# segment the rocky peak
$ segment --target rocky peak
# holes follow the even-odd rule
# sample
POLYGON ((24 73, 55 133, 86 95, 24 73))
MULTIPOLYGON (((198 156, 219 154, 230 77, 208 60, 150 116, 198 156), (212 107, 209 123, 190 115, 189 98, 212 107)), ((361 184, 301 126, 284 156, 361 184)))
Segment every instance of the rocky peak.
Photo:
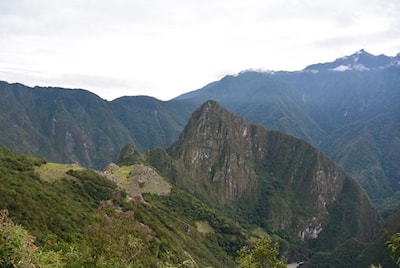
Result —
POLYGON ((252 125, 226 110, 215 101, 207 101, 193 113, 191 118, 181 134, 179 140, 169 148, 168 152, 174 161, 181 175, 176 181, 177 185, 183 187, 207 202, 221 205, 241 203, 249 215, 256 215, 258 224, 272 231, 284 230, 303 239, 315 239, 330 223, 335 216, 335 222, 352 221, 352 217, 345 219, 345 215, 353 215, 356 210, 363 211, 362 215, 373 215, 372 219, 367 219, 371 224, 367 232, 362 226, 357 226, 352 235, 365 242, 377 230, 379 218, 363 190, 334 163, 321 152, 303 140, 275 131, 268 130, 260 126, 252 125), (350 190, 354 198, 344 201, 344 186, 349 180, 354 187, 350 190), (330 214, 333 208, 342 206, 342 202, 349 202, 345 206, 350 208, 344 214, 338 213, 330 214))
POLYGON ((136 148, 133 144, 127 144, 121 151, 118 158, 117 163, 119 165, 130 165, 134 164, 139 163, 142 161, 141 156, 137 149, 136 148))
POLYGON ((235 116, 226 110, 215 101, 207 101, 200 108, 195 111, 181 135, 178 142, 173 145, 169 150, 170 153, 181 160, 184 168, 186 175, 199 182, 203 181, 207 192, 211 192, 216 190, 221 193, 214 202, 224 202, 237 200, 241 198, 244 192, 249 186, 254 175, 249 161, 252 157, 251 128, 241 117, 235 116))

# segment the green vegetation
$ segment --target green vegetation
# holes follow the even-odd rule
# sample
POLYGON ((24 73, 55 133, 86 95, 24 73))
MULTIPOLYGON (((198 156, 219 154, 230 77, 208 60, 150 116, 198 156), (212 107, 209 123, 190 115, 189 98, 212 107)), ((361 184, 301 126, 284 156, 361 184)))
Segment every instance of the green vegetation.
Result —
MULTIPOLYGON (((164 160, 167 168, 159 167, 159 170, 172 170, 175 165, 175 184, 191 193, 226 217, 234 220, 249 230, 260 227, 280 243, 286 258, 291 259, 303 258, 312 254, 331 252, 353 237, 362 244, 370 241, 378 232, 380 217, 360 185, 346 174, 320 151, 314 148, 306 142, 280 132, 245 123, 242 119, 230 113, 214 101, 208 101, 196 110, 183 132, 179 141, 169 147, 167 151, 172 159, 168 161, 160 151, 157 155, 164 160)), ((349 258, 355 258, 352 251, 349 258)))
POLYGON ((163 195, 168 194, 171 190, 171 186, 166 179, 160 176, 155 169, 142 163, 136 164, 119 166, 115 164, 110 164, 104 171, 105 176, 111 180, 117 183, 118 187, 122 188, 128 193, 133 196, 139 194, 146 193, 150 193, 163 195))
POLYGON ((21 153, 30 154, 44 158, 49 161, 61 163, 78 163, 83 166, 100 169, 116 158, 121 148, 128 143, 133 141, 127 130, 113 112, 109 104, 94 94, 84 90, 69 90, 57 88, 26 87, 20 84, 14 84, 0 83, 1 90, 0 119, 1 124, 0 133, 0 145, 21 153))
POLYGON ((41 267, 45 268, 49 267, 62 267, 62 257, 59 252, 51 251, 44 251, 38 248, 35 244, 35 238, 29 234, 27 230, 21 226, 15 224, 8 216, 8 210, 0 210, 0 266, 5 268, 12 267, 41 267))
POLYGON ((214 233, 214 229, 211 226, 208 221, 196 221, 195 224, 196 228, 199 233, 205 234, 214 233))
POLYGON ((188 119, 195 105, 174 101, 163 102, 151 97, 141 96, 137 97, 125 97, 119 98, 110 102, 110 107, 115 115, 129 132, 133 140, 139 151, 143 151, 158 147, 166 147, 170 144, 175 141, 188 119))
POLYGON ((150 267, 149 263, 154 259, 149 256, 145 256, 151 243, 155 243, 151 231, 147 226, 143 225, 135 219, 133 211, 122 211, 110 203, 105 202, 99 208, 96 221, 87 227, 85 230, 88 246, 90 250, 85 266, 98 267, 126 267, 132 264, 142 267, 150 267))
POLYGON ((68 176, 66 176, 66 172, 70 170, 83 170, 84 168, 80 166, 72 164, 63 164, 47 162, 47 163, 35 167, 35 173, 38 173, 42 181, 51 182, 49 183, 54 182, 66 177, 71 178, 68 176))
POLYGON ((137 150, 133 144, 127 144, 121 151, 118 157, 117 164, 121 166, 122 165, 130 165, 137 164, 143 162, 143 161, 140 154, 137 150))
POLYGON ((37 238, 39 243, 44 243, 48 235, 55 235, 64 241, 74 241, 82 237, 82 228, 93 219, 93 213, 101 201, 109 198, 116 187, 114 183, 90 170, 75 170, 71 169, 64 173, 67 165, 45 164, 43 160, 23 156, 4 149, 0 149, 0 207, 9 211, 11 218, 26 228, 37 238), (45 178, 41 179, 42 173, 45 178), (54 177, 49 176, 51 173, 54 177))
POLYGON ((332 251, 327 250, 323 251, 319 251, 314 254, 311 259, 304 267, 349 267, 347 268, 356 267, 361 267, 357 258, 360 254, 364 248, 365 244, 362 243, 352 238, 342 243, 332 251))
POLYGON ((243 268, 287 268, 286 263, 282 260, 278 258, 279 250, 279 246, 277 242, 273 242, 270 238, 262 238, 255 243, 251 249, 246 246, 242 247, 238 252, 239 257, 236 260, 239 266, 243 268))
MULTIPOLYGON (((306 140, 319 147, 363 185, 374 202, 382 201, 400 190, 397 181, 399 170, 400 146, 399 95, 398 86, 400 82, 399 68, 393 66, 389 68, 376 69, 365 72, 354 71, 342 72, 277 72, 273 74, 247 71, 235 76, 227 76, 206 86, 199 90, 165 102, 149 97, 124 97, 108 102, 84 90, 71 90, 56 88, 31 88, 18 84, 0 83, 0 144, 19 152, 33 154, 51 161, 66 163, 78 163, 83 166, 101 169, 110 162, 115 161, 121 148, 128 143, 134 143, 140 151, 158 147, 166 147, 176 140, 193 110, 203 102, 210 99, 217 101, 227 108, 251 122, 289 133, 306 140)), ((372 59, 379 61, 378 57, 370 55, 372 59)), ((392 208, 383 213, 392 213, 392 208)))
POLYGON ((380 265, 385 268, 398 267, 393 260, 389 257, 390 251, 385 245, 390 238, 392 234, 400 232, 400 224, 399 226, 400 218, 400 213, 396 213, 386 221, 379 234, 369 243, 364 247, 360 255, 356 259, 353 263, 357 263, 358 267, 368 267, 372 264, 376 265, 380 265))
POLYGON ((145 201, 126 202, 125 191, 115 190, 116 185, 93 171, 81 168, 67 169, 68 165, 62 165, 47 163, 39 159, 19 155, 0 148, 0 197, 0 206, 7 209, 10 213, 2 212, 2 222, 0 234, 0 259, 4 268, 22 260, 28 268, 32 265, 39 267, 127 267, 131 266, 138 267, 225 267, 234 265, 236 250, 243 245, 246 238, 244 231, 230 220, 221 216, 199 200, 175 187, 169 196, 145 194, 145 201), (10 240, 14 241, 11 248, 10 240))
MULTIPOLYGON (((78 163, 83 166, 101 169, 109 163, 117 159, 119 151, 128 143, 134 143, 140 152, 160 146, 165 148, 178 139, 180 133, 194 109, 206 100, 212 99, 249 121, 273 129, 283 131, 304 139, 319 147, 341 166, 353 177, 362 184, 374 202, 378 204, 385 219, 400 206, 386 203, 386 199, 400 190, 397 181, 399 172, 400 144, 399 98, 398 85, 400 81, 399 68, 393 67, 365 72, 352 71, 344 72, 277 72, 273 74, 253 72, 243 72, 236 76, 227 76, 206 86, 199 90, 165 102, 149 97, 123 97, 110 102, 105 101, 87 91, 37 87, 33 89, 19 84, 0 83, 0 144, 16 151, 35 155, 51 161, 66 163, 78 163)), ((216 164, 214 171, 219 168, 216 164)))
POLYGON ((396 264, 400 266, 400 233, 396 233, 391 236, 389 241, 387 243, 386 241, 386 246, 389 248, 390 252, 390 256, 396 263, 396 264))
MULTIPOLYGON (((246 235, 245 230, 228 218, 223 216, 198 199, 187 193, 174 187, 169 196, 145 195, 146 200, 150 200, 150 204, 156 204, 158 208, 152 207, 155 211, 149 210, 145 210, 146 214, 152 211, 151 215, 161 214, 163 219, 179 219, 178 222, 173 224, 193 235, 197 239, 201 237, 211 249, 202 249, 201 254, 209 254, 210 260, 216 259, 228 261, 232 261, 232 257, 227 256, 234 256, 238 248, 245 243, 246 235), (197 230, 199 222, 203 222, 203 227, 207 225, 207 232, 197 230)), ((192 245, 190 247, 196 248, 198 246, 192 245)), ((182 242, 176 241, 179 245, 182 242)), ((153 226, 158 229, 159 227, 153 226)))
POLYGON ((399 210, 400 212, 400 191, 398 191, 386 199, 382 199, 378 201, 377 202, 377 208, 381 214, 384 219, 388 219, 390 216, 395 215, 399 210))
POLYGON ((0 211, 0 267, 8 267, 76 267, 187 267, 193 267, 194 260, 190 259, 180 262, 168 251, 163 252, 159 241, 148 227, 139 222, 135 219, 132 211, 121 211, 111 203, 104 202, 98 211, 95 221, 85 229, 85 236, 77 243, 67 243, 51 239, 47 240, 45 244, 41 246, 35 245, 35 237, 31 236, 25 228, 15 224, 8 216, 7 210, 0 211), (164 253, 165 258, 159 257, 164 253))

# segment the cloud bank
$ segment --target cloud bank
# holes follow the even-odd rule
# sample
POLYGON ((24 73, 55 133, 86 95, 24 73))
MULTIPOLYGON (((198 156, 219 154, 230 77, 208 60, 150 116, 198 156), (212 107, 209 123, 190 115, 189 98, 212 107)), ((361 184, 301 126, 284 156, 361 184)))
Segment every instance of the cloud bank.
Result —
POLYGON ((207 83, 220 78, 224 75, 251 68, 278 70, 299 70, 312 63, 329 61, 364 48, 371 53, 393 55, 400 51, 400 1, 356 0, 337 1, 285 0, 266 1, 256 0, 242 1, 236 0, 206 1, 174 0, 169 1, 153 0, 142 1, 134 0, 61 1, 47 0, 2 0, 0 4, 0 80, 25 83, 29 85, 43 85, 86 88, 104 98, 111 99, 124 95, 149 95, 162 99, 168 99, 203 86, 207 83))

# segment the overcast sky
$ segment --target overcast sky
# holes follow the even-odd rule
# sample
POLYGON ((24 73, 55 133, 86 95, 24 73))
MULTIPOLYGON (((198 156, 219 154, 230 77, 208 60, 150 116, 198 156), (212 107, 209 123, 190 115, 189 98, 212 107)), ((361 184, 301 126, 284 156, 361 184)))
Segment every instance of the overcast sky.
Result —
POLYGON ((31 86, 56 86, 87 89, 108 100, 127 95, 147 95, 166 100, 199 88, 228 74, 234 74, 246 69, 285 70, 300 70, 313 63, 332 61, 336 58, 353 53, 363 48, 373 54, 383 54, 393 56, 400 52, 400 0, 394 0, 238 0, 73 0, 0 0, 0 81, 18 82, 31 86))

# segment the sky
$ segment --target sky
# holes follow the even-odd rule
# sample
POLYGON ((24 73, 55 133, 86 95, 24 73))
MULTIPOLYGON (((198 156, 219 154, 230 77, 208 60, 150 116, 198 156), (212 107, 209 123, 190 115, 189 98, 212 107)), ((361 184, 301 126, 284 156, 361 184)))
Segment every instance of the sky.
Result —
POLYGON ((17 82, 30 86, 52 86, 86 89, 109 101, 122 96, 148 95, 163 100, 168 100, 179 95, 202 87, 227 75, 250 69, 296 71, 314 63, 327 62, 363 49, 375 55, 382 54, 393 56, 400 52, 400 0, 394 0, 238 0, 69 0, 0 0, 0 81, 17 82))

